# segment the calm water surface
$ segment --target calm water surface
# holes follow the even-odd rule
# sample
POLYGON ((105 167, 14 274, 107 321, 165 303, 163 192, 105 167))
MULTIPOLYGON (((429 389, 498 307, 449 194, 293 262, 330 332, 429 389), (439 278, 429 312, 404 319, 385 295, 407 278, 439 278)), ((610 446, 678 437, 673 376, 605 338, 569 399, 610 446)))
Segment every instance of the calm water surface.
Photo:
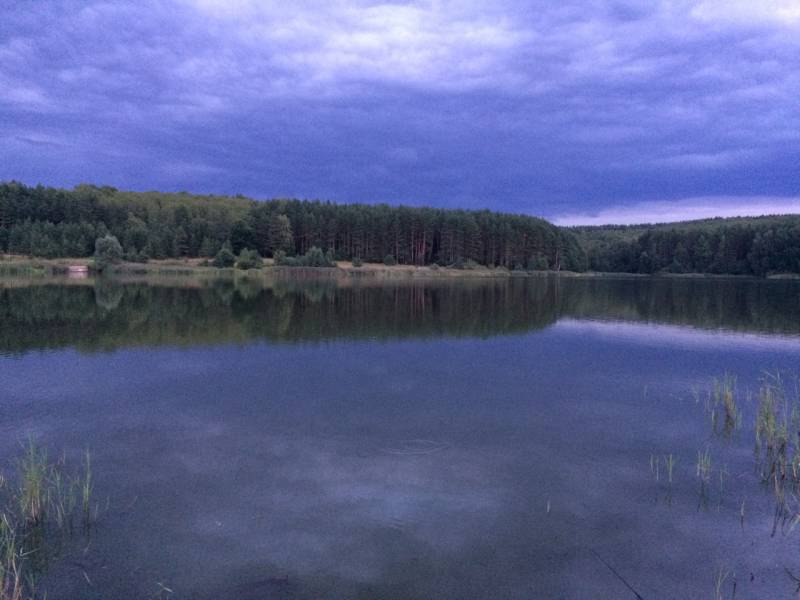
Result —
POLYGON ((28 435, 75 460, 87 446, 93 454, 97 496, 107 504, 87 546, 65 551, 42 580, 50 598, 636 598, 623 579, 644 598, 714 598, 717 574, 725 572, 724 597, 759 598, 791 598, 796 588, 784 569, 800 573, 800 529, 773 528, 774 501, 754 472, 753 402, 742 402, 743 426, 727 440, 714 435, 703 400, 713 378, 734 373, 741 393, 756 389, 764 372, 800 373, 800 283, 787 281, 541 278, 534 280, 382 283, 296 281, 0 282, 0 463, 8 465, 28 435), (701 497, 696 472, 697 452, 708 448, 713 458, 713 481, 701 497), (672 486, 651 471, 651 455, 676 457, 672 486))

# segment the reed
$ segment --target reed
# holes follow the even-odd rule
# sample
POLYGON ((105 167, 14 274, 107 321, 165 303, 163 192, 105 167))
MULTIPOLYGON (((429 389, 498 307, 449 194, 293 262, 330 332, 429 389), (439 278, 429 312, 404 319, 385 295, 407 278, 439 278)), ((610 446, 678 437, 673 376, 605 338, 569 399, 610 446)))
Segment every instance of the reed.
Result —
POLYGON ((669 485, 673 484, 673 479, 675 463, 675 455, 671 454, 661 456, 654 454, 650 454, 649 464, 651 472, 657 482, 661 480, 662 476, 662 462, 663 464, 663 468, 666 475, 666 480, 669 485))
POLYGON ((83 514, 84 522, 84 526, 88 528, 91 524, 91 503, 93 488, 91 461, 90 450, 86 449, 84 456, 85 461, 84 466, 84 472, 80 484, 83 514))
POLYGON ((709 447, 706 447, 705 450, 698 451, 698 454, 696 466, 696 472, 697 478, 702 482, 700 483, 706 485, 710 482, 712 471, 712 460, 709 447))
POLYGON ((46 451, 38 448, 32 439, 29 439, 24 455, 20 460, 19 468, 21 475, 21 480, 19 492, 19 501, 21 514, 28 524, 35 525, 43 520, 46 508, 51 496, 51 483, 46 451))
POLYGON ((790 394, 780 374, 766 375, 758 391, 758 403, 755 427, 755 451, 757 459, 757 466, 762 482, 770 484, 779 500, 785 496, 784 488, 788 486, 794 493, 800 490, 800 410, 797 394, 790 394))
POLYGON ((20 563, 21 558, 19 554, 15 529, 9 521, 7 514, 3 513, 0 517, 0 600, 22 600, 25 594, 25 588, 22 569, 20 563))
POLYGON ((46 450, 37 445, 30 437, 24 445, 21 458, 15 462, 16 472, 9 478, 0 475, 0 600, 31 600, 36 597, 36 579, 47 567, 50 560, 57 557, 73 531, 74 520, 80 511, 86 530, 97 515, 92 516, 93 487, 94 487, 90 453, 86 450, 82 471, 74 475, 69 472, 64 458, 54 462, 50 461, 46 450))
POLYGON ((655 478, 656 482, 660 480, 660 457, 654 454, 650 454, 650 466, 651 472, 655 478))
POLYGON ((728 437, 741 427, 742 421, 738 401, 735 377, 726 373, 721 379, 714 379, 712 386, 707 398, 706 408, 710 415, 712 430, 716 433, 721 433, 728 437))
POLYGON ((664 457, 665 465, 667 469, 668 483, 671 484, 673 483, 673 473, 674 469, 675 461, 673 454, 669 454, 668 456, 664 457))
MULTIPOLYGON (((730 577, 731 573, 724 565, 720 565, 715 571, 714 579, 715 587, 714 600, 723 600, 723 592, 726 580, 730 577)), ((735 590, 735 583, 734 588, 735 590)))

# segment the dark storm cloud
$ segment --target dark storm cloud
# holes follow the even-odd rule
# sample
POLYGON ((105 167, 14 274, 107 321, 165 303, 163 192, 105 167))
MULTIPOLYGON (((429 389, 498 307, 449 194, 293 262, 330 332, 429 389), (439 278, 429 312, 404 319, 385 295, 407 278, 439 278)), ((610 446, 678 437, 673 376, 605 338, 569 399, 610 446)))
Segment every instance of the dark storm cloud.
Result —
POLYGON ((800 9, 794 1, 614 2, 406 2, 402 3, 332 2, 269 3, 246 0, 189 0, 153 2, 21 2, 0 4, 0 178, 63 185, 89 181, 131 188, 326 198, 339 201, 381 201, 492 208, 540 214, 572 222, 602 217, 625 219, 626 210, 640 218, 663 213, 665 201, 688 214, 698 210, 800 210, 800 102, 800 9))

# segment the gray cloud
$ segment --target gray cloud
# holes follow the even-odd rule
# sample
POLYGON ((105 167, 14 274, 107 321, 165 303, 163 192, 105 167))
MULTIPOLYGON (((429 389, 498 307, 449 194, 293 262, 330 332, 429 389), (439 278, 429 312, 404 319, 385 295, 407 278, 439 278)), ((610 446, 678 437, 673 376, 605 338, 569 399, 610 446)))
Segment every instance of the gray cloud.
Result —
POLYGON ((31 154, 12 144, 0 149, 0 177, 63 185, 89 180, 126 187, 319 197, 342 201, 383 201, 488 207, 553 216, 639 202, 701 196, 796 196, 800 191, 796 167, 800 158, 800 69, 800 16, 794 2, 663 2, 607 1, 552 3, 509 0, 498 3, 434 1, 393 3, 347 2, 262 3, 249 0, 155 0, 148 2, 17 3, 0 9, 0 116, 19 140, 71 139, 72 155, 93 160, 65 160, 56 153, 31 154))

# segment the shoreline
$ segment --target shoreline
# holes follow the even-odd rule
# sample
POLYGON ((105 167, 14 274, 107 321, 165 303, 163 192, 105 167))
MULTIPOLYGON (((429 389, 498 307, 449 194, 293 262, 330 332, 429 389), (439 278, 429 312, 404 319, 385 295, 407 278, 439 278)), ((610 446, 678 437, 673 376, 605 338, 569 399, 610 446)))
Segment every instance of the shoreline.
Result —
MULTIPOLYGON (((660 273, 648 274, 619 272, 529 271, 513 271, 503 267, 492 267, 480 266, 469 269, 456 269, 451 267, 403 265, 385 265, 381 263, 366 263, 356 268, 348 261, 337 261, 336 267, 298 267, 274 266, 271 259, 264 259, 264 267, 260 269, 242 270, 231 268, 218 268, 204 264, 205 258, 151 260, 146 263, 123 262, 113 267, 110 277, 140 276, 211 276, 298 275, 306 277, 330 277, 395 279, 418 278, 422 279, 457 278, 537 278, 545 277, 639 279, 743 279, 766 280, 800 280, 800 274, 778 273, 760 277, 745 275, 702 273, 660 273)), ((34 258, 15 255, 0 255, 0 278, 17 277, 73 277, 69 272, 69 267, 90 267, 93 262, 92 257, 72 258, 34 258)), ((92 271, 74 277, 81 278, 97 277, 92 271)))

